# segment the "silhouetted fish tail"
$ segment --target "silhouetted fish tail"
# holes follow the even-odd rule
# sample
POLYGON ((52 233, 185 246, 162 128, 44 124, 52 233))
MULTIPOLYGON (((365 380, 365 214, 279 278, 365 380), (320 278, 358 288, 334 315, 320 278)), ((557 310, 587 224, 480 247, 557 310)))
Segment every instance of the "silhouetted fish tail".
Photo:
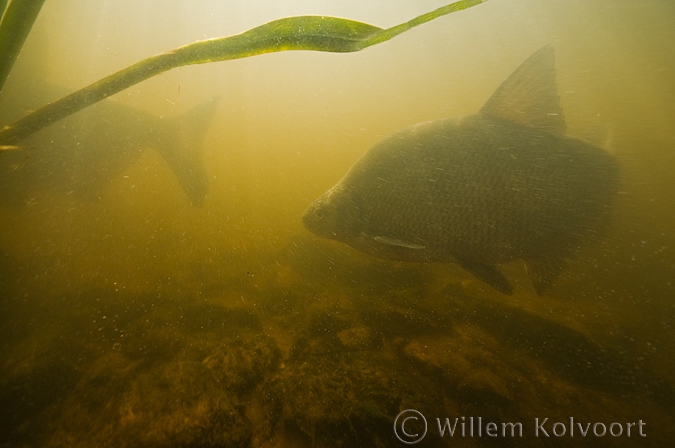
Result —
POLYGON ((194 206, 202 206, 208 190, 208 178, 203 162, 203 141, 217 107, 220 97, 213 97, 202 102, 183 115, 166 120, 161 138, 161 144, 158 145, 157 149, 175 174, 183 190, 194 206))

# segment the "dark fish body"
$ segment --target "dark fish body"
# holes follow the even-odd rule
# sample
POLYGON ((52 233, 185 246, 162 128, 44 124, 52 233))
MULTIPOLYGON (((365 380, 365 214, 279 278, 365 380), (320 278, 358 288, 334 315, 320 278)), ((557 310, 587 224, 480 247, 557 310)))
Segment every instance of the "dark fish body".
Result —
POLYGON ((541 293, 565 266, 565 259, 572 257, 585 242, 592 239, 606 224, 618 183, 618 165, 612 155, 584 141, 564 136, 564 121, 555 90, 552 48, 545 47, 530 58, 506 80, 479 113, 467 117, 447 119, 417 124, 386 137, 370 149, 358 160, 341 181, 312 204, 302 217, 306 227, 318 235, 343 242, 363 252, 382 258, 404 261, 456 262, 495 288, 508 294, 513 288, 494 265, 523 258, 537 292, 541 293))

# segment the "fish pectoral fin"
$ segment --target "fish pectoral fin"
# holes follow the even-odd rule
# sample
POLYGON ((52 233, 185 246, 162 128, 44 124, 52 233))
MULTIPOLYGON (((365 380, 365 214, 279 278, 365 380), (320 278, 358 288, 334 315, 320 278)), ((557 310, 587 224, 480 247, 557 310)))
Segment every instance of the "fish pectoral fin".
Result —
POLYGON ((408 242, 398 239, 388 237, 376 236, 373 239, 376 241, 387 245, 407 248, 411 249, 420 250, 425 248, 425 246, 416 244, 408 242))
POLYGON ((558 256, 551 256, 547 257, 542 257, 535 259, 530 259, 525 261, 527 272, 537 294, 540 295, 549 287, 551 283, 567 265, 566 261, 562 258, 558 256))
POLYGON ((457 259, 458 264, 484 282, 498 291, 510 296, 513 292, 513 288, 504 275, 498 270, 496 266, 489 265, 474 261, 465 259, 457 259))

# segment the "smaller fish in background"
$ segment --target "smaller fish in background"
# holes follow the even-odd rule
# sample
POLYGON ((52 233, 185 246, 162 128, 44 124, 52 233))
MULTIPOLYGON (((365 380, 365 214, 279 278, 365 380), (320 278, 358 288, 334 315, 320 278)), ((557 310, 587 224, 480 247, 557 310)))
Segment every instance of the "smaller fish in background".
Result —
MULTIPOLYGON (((183 190, 194 206, 203 204, 208 188, 208 179, 202 160, 202 142, 216 109, 218 98, 213 98, 202 102, 186 113, 178 117, 164 118, 108 100, 101 102, 56 123, 17 143, 22 150, 0 152, 0 203, 7 205, 23 204, 39 189, 73 194, 78 197, 95 199, 100 197, 104 189, 131 164, 139 159, 144 149, 152 148, 158 151, 175 175, 183 190)), ((46 104, 47 98, 53 98, 56 90, 45 84, 36 88, 28 98, 38 105, 46 104)), ((0 104, 5 109, 14 107, 4 92, 0 104)))
POLYGON ((309 206, 302 218, 305 227, 319 236, 343 242, 362 252, 385 259, 422 262, 455 262, 500 292, 511 295, 513 287, 495 265, 522 258, 537 295, 542 294, 584 244, 596 238, 608 222, 613 198, 618 188, 619 170, 615 157, 601 149, 581 140, 564 136, 566 126, 555 83, 554 50, 548 45, 529 57, 498 88, 477 114, 417 124, 386 137, 367 151, 338 183, 309 206))
MULTIPOLYGON (((175 175, 181 187, 194 206, 203 204, 208 188, 208 180, 202 157, 202 143, 217 108, 218 98, 211 98, 202 102, 181 116, 163 118, 111 100, 102 101, 64 119, 22 140, 0 152, 0 206, 21 206, 31 201, 39 191, 59 192, 85 199, 98 200, 108 186, 132 164, 139 160, 144 150, 150 148, 157 150, 175 175)), ((11 123, 33 110, 72 92, 48 83, 46 77, 50 72, 49 38, 45 29, 38 25, 33 28, 0 95, 0 127, 11 123)))

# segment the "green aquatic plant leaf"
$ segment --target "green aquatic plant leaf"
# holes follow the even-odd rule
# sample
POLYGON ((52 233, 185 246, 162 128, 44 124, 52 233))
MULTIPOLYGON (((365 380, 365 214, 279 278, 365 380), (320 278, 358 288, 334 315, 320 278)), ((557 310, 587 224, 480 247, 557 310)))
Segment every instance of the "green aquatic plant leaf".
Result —
POLYGON ((7 6, 8 0, 0 0, 0 22, 2 18, 2 16, 3 16, 7 6))
POLYGON ((46 0, 14 0, 7 5, 7 0, 1 0, 0 5, 0 91, 1 91, 26 38, 28 35, 45 1, 46 0))
POLYGON ((143 60, 96 82, 61 99, 40 108, 0 130, 0 145, 10 149, 13 143, 69 115, 155 75, 177 67, 243 58, 274 52, 297 50, 304 50, 328 52, 355 52, 386 41, 414 27, 444 15, 480 4, 488 0, 461 0, 417 17, 400 25, 385 29, 354 20, 324 16, 301 16, 284 18, 267 23, 237 35, 200 41, 143 60))

